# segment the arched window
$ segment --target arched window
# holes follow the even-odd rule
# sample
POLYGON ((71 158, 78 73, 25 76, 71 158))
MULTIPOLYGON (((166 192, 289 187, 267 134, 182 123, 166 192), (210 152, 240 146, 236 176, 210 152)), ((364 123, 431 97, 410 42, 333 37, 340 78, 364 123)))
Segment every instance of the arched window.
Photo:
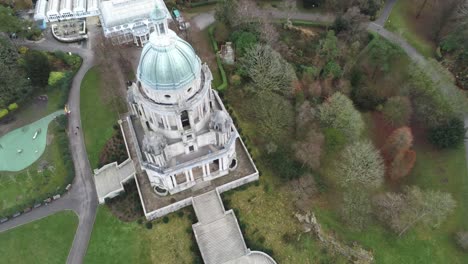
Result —
POLYGON ((169 95, 165 95, 165 99, 166 98, 168 99, 172 97, 169 95))

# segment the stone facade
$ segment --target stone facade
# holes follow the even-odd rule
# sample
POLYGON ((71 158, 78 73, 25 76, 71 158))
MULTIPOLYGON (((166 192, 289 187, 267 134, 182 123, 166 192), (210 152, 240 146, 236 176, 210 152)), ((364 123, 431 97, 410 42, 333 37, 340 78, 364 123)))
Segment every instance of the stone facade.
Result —
POLYGON ((229 115, 220 101, 216 100, 215 93, 211 88, 212 74, 206 63, 202 65, 200 60, 190 45, 178 37, 167 26, 167 14, 156 10, 151 15, 157 29, 151 34, 148 45, 142 50, 137 76, 138 80, 129 86, 128 99, 131 111, 141 125, 142 131, 137 133, 137 139, 140 150, 139 163, 148 176, 149 181, 155 192, 160 195, 175 194, 192 187, 198 183, 212 180, 227 174, 237 166, 236 153, 236 141, 238 134, 229 115))

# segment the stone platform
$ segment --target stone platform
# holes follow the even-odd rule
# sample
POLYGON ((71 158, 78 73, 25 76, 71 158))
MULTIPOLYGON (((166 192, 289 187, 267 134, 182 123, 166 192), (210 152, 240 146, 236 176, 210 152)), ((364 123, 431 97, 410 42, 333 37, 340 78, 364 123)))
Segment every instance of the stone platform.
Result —
POLYGON ((134 122, 130 116, 123 120, 122 125, 125 136, 130 138, 126 140, 131 157, 135 164, 136 172, 135 178, 142 203, 145 216, 149 220, 158 218, 192 204, 192 197, 198 196, 204 193, 218 189, 220 193, 254 181, 258 180, 258 172, 243 143, 239 138, 236 139, 237 167, 228 174, 210 181, 205 181, 197 183, 189 189, 180 192, 169 196, 160 196, 155 193, 150 183, 146 172, 142 170, 138 163, 140 159, 139 157, 140 153, 139 146, 135 144, 138 132, 139 133, 138 121, 134 122))

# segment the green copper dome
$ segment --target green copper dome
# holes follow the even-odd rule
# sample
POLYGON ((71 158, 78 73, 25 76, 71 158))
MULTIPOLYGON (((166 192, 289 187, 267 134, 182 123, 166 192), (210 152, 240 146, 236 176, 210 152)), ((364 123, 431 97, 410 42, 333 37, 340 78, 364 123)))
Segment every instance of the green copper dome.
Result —
POLYGON ((145 85, 153 89, 160 90, 175 90, 184 87, 195 79, 200 72, 201 68, 200 60, 193 49, 190 44, 178 37, 172 30, 163 35, 158 35, 154 31, 150 36, 150 40, 144 47, 141 55, 137 73, 138 79, 145 85))

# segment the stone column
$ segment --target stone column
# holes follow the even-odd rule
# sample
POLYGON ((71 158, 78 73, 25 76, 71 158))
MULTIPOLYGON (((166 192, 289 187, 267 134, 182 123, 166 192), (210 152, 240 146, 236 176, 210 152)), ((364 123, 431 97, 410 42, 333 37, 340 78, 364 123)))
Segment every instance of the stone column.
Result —
POLYGON ((209 176, 211 175, 210 170, 209 164, 210 166, 209 162, 207 165, 206 163, 206 169, 208 177, 209 176))
POLYGON ((192 182, 193 181, 194 183, 194 180, 195 182, 194 177, 192 169, 193 169, 192 167, 189 171, 189 174, 192 182))
POLYGON ((184 173, 186 177, 186 182, 190 182, 191 180, 190 181, 190 176, 188 172, 189 171, 184 171, 184 173))
POLYGON ((168 116, 162 116, 163 120, 163 124, 165 128, 165 129, 170 130, 170 125, 169 121, 168 116))
POLYGON ((202 165, 203 176, 205 176, 203 177, 207 176, 207 173, 205 165, 202 165))
POLYGON ((170 176, 173 182, 175 188, 176 187, 178 186, 175 175, 172 175, 170 176))

